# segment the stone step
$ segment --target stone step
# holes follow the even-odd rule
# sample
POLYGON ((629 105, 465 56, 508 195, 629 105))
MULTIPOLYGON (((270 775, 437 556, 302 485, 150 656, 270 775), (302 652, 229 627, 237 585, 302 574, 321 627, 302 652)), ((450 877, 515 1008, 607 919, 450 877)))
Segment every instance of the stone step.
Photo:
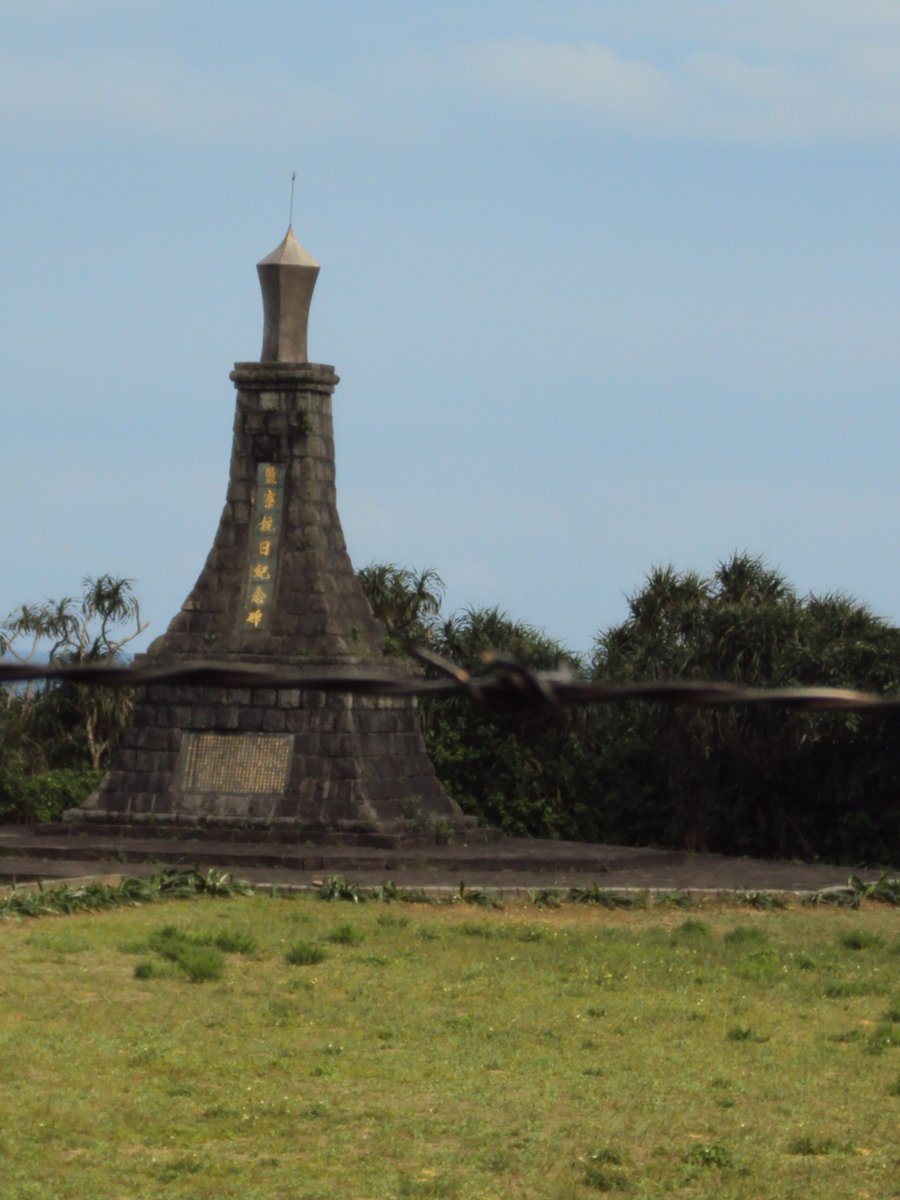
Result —
POLYGON ((129 843, 131 849, 151 853, 122 861, 123 846, 114 840, 65 839, 68 857, 45 857, 40 851, 55 840, 34 837, 29 829, 0 826, 0 883, 16 884, 34 880, 83 882, 86 877, 108 881, 124 876, 151 876, 163 866, 212 866, 258 885, 285 889, 314 887, 330 874, 339 874, 358 886, 376 886, 391 881, 403 888, 456 892, 461 884, 513 892, 545 887, 584 887, 595 883, 610 891, 621 887, 713 893, 765 890, 806 893, 847 885, 852 869, 866 881, 878 879, 883 871, 825 864, 729 858, 715 855, 612 846, 505 839, 487 855, 484 847, 433 848, 429 856, 355 854, 346 847, 294 847, 300 853, 286 865, 254 865, 254 856, 273 851, 272 845, 204 846, 209 858, 200 863, 198 842, 129 843))
MULTIPOLYGON (((432 846, 440 843, 434 830, 393 833, 371 833, 298 828, 295 824, 284 826, 241 828, 233 824, 165 822, 151 824, 126 823, 118 824, 93 820, 49 823, 29 827, 32 835, 45 838, 64 837, 114 838, 118 841, 127 840, 165 839, 182 841, 197 839, 219 843, 231 842, 274 843, 381 848, 432 846)), ((503 836, 500 830, 492 827, 481 827, 474 825, 451 833, 452 839, 469 845, 491 843, 501 840, 503 836)))

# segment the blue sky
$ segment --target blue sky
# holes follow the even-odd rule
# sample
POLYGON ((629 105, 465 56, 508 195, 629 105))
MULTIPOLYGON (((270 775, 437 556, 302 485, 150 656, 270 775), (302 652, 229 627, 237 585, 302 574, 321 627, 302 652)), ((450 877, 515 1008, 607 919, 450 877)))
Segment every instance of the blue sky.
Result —
POLYGON ((448 606, 497 604, 581 650, 625 612, 625 598, 655 563, 708 571, 737 548, 764 555, 803 591, 845 590, 900 622, 900 507, 897 503, 900 353, 900 165, 900 7, 895 0, 314 0, 307 3, 103 0, 0 0, 0 126, 4 283, 0 303, 3 363, 0 610, 77 591, 82 575, 108 571, 134 578, 152 636, 163 631, 201 570, 224 499, 233 410, 232 362, 258 358, 262 317, 254 264, 284 236, 291 169, 298 171, 294 230, 322 266, 310 326, 310 358, 335 365, 339 505, 352 559, 437 567, 448 584, 448 606))

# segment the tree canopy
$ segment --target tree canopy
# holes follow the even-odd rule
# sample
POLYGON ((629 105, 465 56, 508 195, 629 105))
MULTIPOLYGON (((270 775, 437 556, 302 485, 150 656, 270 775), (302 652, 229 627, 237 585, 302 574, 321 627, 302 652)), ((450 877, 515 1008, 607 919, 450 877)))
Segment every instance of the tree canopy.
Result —
MULTIPOLYGON (((57 682, 0 687, 0 743, 3 753, 0 769, 0 814, 24 820, 51 814, 77 800, 94 785, 130 715, 133 697, 129 690, 79 686, 57 682), (56 797, 51 803, 44 800, 50 792, 56 797)), ((122 658, 125 647, 145 630, 132 580, 106 575, 82 579, 81 595, 20 606, 0 623, 0 654, 24 662, 43 658, 54 663, 114 662, 122 658)))
MULTIPOLYGON (((784 855, 826 853, 884 858, 900 825, 898 719, 889 715, 815 714, 737 705, 717 710, 636 704, 605 715, 607 750, 601 754, 601 787, 614 830, 694 848, 784 855), (646 823, 633 815, 638 804, 647 812, 646 823)), ((630 599, 627 619, 597 636, 592 665, 593 678, 615 681, 669 678, 723 680, 754 686, 827 685, 883 692, 900 690, 900 632, 861 603, 841 594, 800 597, 780 572, 748 554, 734 554, 708 578, 669 567, 654 570, 630 599)))

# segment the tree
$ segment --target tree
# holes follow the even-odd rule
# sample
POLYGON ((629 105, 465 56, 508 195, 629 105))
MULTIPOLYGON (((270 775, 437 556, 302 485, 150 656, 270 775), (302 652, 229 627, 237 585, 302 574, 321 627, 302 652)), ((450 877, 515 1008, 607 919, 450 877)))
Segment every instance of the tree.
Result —
MULTIPOLYGON (((573 798, 586 790, 582 777, 591 770, 586 731, 592 715, 584 710, 553 714, 531 709, 485 712, 463 697, 425 701, 419 706, 424 739, 439 778, 453 797, 483 824, 498 826, 513 835, 577 836, 581 818, 573 798)), ((583 670, 580 659, 534 626, 514 619, 497 607, 466 609, 445 618, 440 613, 443 585, 437 573, 373 564, 357 573, 375 614, 388 628, 387 652, 401 653, 406 642, 421 643, 474 675, 492 670, 487 658, 494 653, 537 670, 583 670)))
MULTIPOLYGON (((27 774, 51 766, 78 766, 85 762, 96 770, 106 763, 111 747, 124 728, 131 713, 132 697, 131 691, 55 682, 41 685, 30 683, 23 689, 5 688, 2 696, 7 719, 4 734, 7 752, 14 748, 9 743, 19 740, 14 750, 20 761, 33 754, 32 763, 23 762, 27 774)), ((105 575, 83 578, 81 597, 19 607, 0 624, 0 657, 7 655, 19 661, 31 661, 42 653, 55 664, 113 663, 121 659, 124 648, 145 630, 131 580, 105 575)))
MULTIPOLYGON (((496 826, 516 836, 577 837, 582 826, 584 801, 590 796, 593 771, 590 731, 594 714, 583 708, 553 711, 532 707, 484 711, 463 695, 442 701, 428 701, 421 704, 423 734, 440 779, 465 810, 476 815, 482 824, 496 826)), ((576 675, 584 672, 580 658, 536 627, 515 619, 496 607, 466 609, 435 625, 433 647, 438 653, 475 676, 491 670, 491 657, 500 656, 537 671, 565 671, 576 675)))
POLYGON ((443 581, 435 568, 425 568, 418 572, 392 564, 373 564, 357 570, 357 577, 377 619, 384 625, 388 635, 385 651, 394 654, 402 653, 408 643, 430 644, 432 638, 433 623, 440 611, 445 588, 443 581))
MULTIPOLYGON (((746 706, 704 709, 641 704, 606 712, 602 756, 604 822, 608 834, 726 852, 789 855, 824 854, 887 859, 896 852, 900 823, 897 718, 834 714, 810 714, 746 706)), ((671 568, 656 569, 630 599, 627 619, 597 637, 591 674, 602 680, 711 679, 757 686, 828 685, 883 691, 900 690, 900 632, 862 604, 842 595, 800 597, 777 570, 746 554, 734 554, 707 579, 671 568)))

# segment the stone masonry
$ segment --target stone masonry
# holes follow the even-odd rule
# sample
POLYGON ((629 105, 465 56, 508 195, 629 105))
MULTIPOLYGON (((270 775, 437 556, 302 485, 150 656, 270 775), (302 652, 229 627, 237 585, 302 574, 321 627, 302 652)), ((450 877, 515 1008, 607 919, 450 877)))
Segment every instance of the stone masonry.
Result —
MULTIPOLYGON (((339 379, 331 366, 289 360, 306 353, 306 316, 318 267, 289 233, 279 248, 260 264, 266 320, 262 363, 237 363, 231 376, 238 392, 227 497, 214 543, 196 585, 163 636, 150 647, 145 663, 218 662, 349 670, 365 666, 391 670, 380 649, 384 634, 360 588, 347 553, 336 506, 332 395, 339 379)), ((439 825, 462 829, 466 819, 438 782, 424 747, 412 700, 266 688, 222 688, 180 685, 143 687, 137 695, 132 720, 103 784, 84 806, 66 814, 70 822, 130 825, 268 828, 299 836, 317 833, 393 833, 439 825)))

